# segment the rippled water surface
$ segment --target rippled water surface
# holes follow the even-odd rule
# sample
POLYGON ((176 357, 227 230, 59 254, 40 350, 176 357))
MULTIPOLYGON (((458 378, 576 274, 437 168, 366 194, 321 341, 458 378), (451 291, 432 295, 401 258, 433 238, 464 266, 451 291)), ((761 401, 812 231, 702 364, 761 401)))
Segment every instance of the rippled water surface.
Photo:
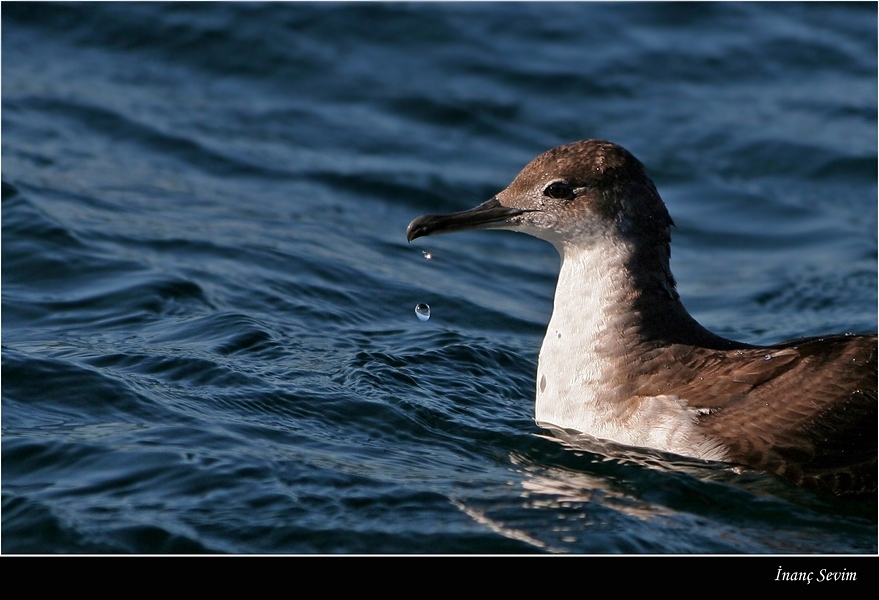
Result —
POLYGON ((876 553, 876 502, 844 503, 808 494, 770 478, 637 450, 560 443, 532 422, 535 361, 550 310, 559 257, 548 244, 514 233, 478 232, 406 243, 405 226, 419 214, 468 209, 504 187, 526 162, 550 147, 581 138, 602 137, 625 145, 646 164, 675 220, 672 264, 686 305, 703 324, 723 335, 758 344, 822 333, 877 330, 877 13, 876 4, 536 4, 2 3, 2 551, 20 553, 876 553), (429 321, 414 314, 420 303, 429 305, 429 321))

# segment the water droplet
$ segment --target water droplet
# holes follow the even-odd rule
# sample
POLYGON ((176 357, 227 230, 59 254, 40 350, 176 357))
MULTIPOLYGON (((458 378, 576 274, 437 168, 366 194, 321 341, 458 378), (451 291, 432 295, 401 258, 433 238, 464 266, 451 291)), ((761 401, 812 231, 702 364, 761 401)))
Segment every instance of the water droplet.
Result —
POLYGON ((430 317, 430 308, 428 304, 422 303, 418 303, 415 308, 415 312, 417 316, 422 322, 427 321, 430 317))
POLYGON ((426 260, 432 260, 433 257, 431 252, 424 250, 426 251, 422 251, 423 255, 426 260))

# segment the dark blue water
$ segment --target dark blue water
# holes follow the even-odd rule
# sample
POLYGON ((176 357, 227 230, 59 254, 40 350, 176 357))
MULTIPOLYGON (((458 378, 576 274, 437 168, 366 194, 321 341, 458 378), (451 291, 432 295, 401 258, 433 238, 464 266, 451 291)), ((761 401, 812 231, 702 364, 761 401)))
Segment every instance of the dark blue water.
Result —
POLYGON ((877 11, 876 4, 187 4, 2 4, 2 551, 14 553, 876 553, 876 500, 847 504, 798 490, 768 476, 697 464, 645 451, 568 447, 547 436, 532 420, 536 357, 551 307, 558 257, 550 245, 513 233, 479 232, 406 243, 405 226, 418 214, 468 209, 503 188, 532 157, 558 144, 595 136, 622 143, 647 165, 676 222, 672 263, 685 303, 703 324, 723 335, 758 344, 822 333, 877 330, 877 11), (429 303, 431 320, 419 322, 413 307, 429 303))

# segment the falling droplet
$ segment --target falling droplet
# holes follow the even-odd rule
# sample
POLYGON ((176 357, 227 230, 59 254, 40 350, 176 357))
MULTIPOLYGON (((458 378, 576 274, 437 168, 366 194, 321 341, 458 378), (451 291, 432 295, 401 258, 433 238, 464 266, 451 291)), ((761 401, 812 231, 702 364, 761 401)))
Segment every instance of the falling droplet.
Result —
POLYGON ((422 303, 418 303, 415 308, 415 312, 419 320, 423 322, 428 320, 430 317, 430 308, 428 304, 422 303))
POLYGON ((426 251, 422 251, 423 255, 426 260, 432 260, 433 257, 431 252, 424 250, 426 251))

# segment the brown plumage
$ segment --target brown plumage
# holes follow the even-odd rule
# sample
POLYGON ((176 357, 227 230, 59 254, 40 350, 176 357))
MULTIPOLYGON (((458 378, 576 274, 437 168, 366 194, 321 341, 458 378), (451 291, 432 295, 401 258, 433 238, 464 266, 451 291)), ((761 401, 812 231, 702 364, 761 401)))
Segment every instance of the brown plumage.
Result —
POLYGON ((700 428, 727 448, 727 461, 775 473, 800 485, 830 491, 839 495, 874 493, 877 487, 877 337, 873 335, 836 335, 801 339, 772 346, 721 350, 683 344, 664 346, 661 351, 645 352, 642 360, 630 365, 631 396, 638 397, 666 394, 684 398, 689 406, 702 412, 697 418, 700 428))
POLYGON ((606 141, 588 140, 554 148, 535 159, 496 197, 471 210, 451 215, 429 215, 413 220, 407 231, 407 239, 469 229, 507 229, 528 233, 553 243, 562 258, 554 310, 542 348, 538 369, 536 412, 538 422, 630 445, 648 446, 697 458, 718 459, 774 473, 798 484, 843 495, 877 493, 877 335, 839 335, 801 339, 762 348, 718 337, 697 323, 681 304, 669 266, 671 217, 642 164, 625 149, 606 141))

